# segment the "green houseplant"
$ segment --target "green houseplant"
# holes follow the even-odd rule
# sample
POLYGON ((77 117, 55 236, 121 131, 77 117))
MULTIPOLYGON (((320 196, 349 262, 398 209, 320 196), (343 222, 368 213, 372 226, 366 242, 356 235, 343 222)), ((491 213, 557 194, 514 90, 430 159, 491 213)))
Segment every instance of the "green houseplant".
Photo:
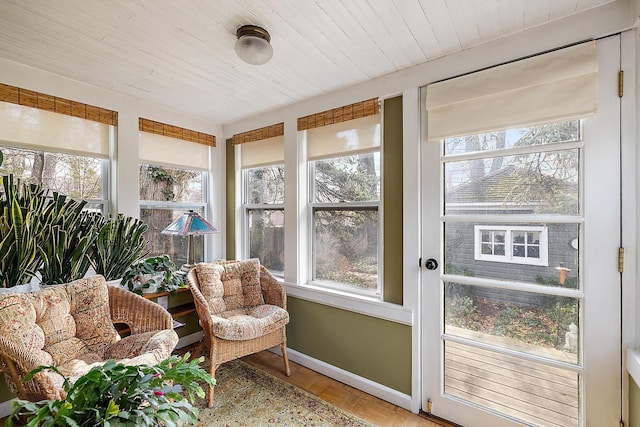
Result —
POLYGON ((143 258, 147 253, 146 248, 147 244, 144 234, 148 227, 145 223, 138 219, 120 214, 107 218, 101 217, 98 223, 100 229, 96 241, 96 248, 92 255, 94 268, 97 273, 103 275, 106 280, 114 280, 122 278, 129 267, 143 258))
POLYGON ((184 274, 177 269, 174 263, 170 260, 168 255, 160 255, 162 256, 149 257, 135 263, 125 272, 121 285, 136 293, 142 293, 146 290, 157 292, 174 292, 179 288, 184 286, 184 274))
MULTIPOLYGON (((155 366, 128 366, 110 361, 95 367, 72 384, 65 378, 64 388, 67 393, 66 398, 62 400, 33 402, 22 400, 15 401, 13 412, 6 425, 10 427, 18 420, 26 420, 28 426, 83 426, 87 427, 108 426, 180 426, 196 423, 199 411, 194 405, 195 396, 202 398, 204 393, 201 383, 208 385, 215 385, 215 379, 198 365, 205 359, 201 358, 189 362, 189 353, 182 356, 172 356, 155 366)), ((27 378, 44 369, 56 369, 49 367, 40 367, 29 374, 27 378)))

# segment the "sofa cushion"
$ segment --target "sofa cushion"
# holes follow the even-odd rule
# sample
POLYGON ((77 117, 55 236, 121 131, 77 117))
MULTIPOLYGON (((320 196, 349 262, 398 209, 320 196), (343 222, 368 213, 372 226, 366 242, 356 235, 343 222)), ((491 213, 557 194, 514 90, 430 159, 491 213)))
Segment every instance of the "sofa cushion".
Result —
POLYGON ((45 337, 43 330, 36 322, 36 312, 31 300, 27 294, 0 294, 0 336, 9 341, 19 349, 23 350, 34 358, 39 365, 51 365, 53 361, 50 354, 44 351, 45 337))
POLYGON ((224 286, 221 280, 221 275, 224 270, 221 265, 210 263, 199 263, 196 267, 196 272, 198 280, 199 289, 209 306, 209 310, 214 313, 222 312, 227 310, 224 298, 224 286))
POLYGON ((277 306, 264 304, 258 306, 226 311, 219 314, 213 317, 213 332, 216 337, 228 340, 246 340, 256 338, 272 332, 280 328, 289 322, 289 315, 287 311, 277 306))
POLYGON ((36 322, 43 331, 45 338, 43 350, 51 355, 54 364, 59 365, 90 351, 86 344, 76 337, 76 323, 70 311, 69 298, 65 286, 57 285, 29 294, 36 316, 36 322))
POLYGON ((109 295, 106 283, 102 276, 91 276, 65 285, 69 298, 71 312, 76 323, 76 337, 83 341, 93 353, 103 354, 105 347, 118 340, 119 336, 112 322, 109 305, 109 295))
POLYGON ((221 276, 221 280, 224 287, 224 299, 227 310, 233 310, 245 307, 251 307, 264 304, 264 300, 262 295, 260 281, 260 264, 258 259, 251 259, 227 263, 222 263, 224 270, 221 276))
POLYGON ((104 359, 114 359, 126 365, 139 365, 143 364, 152 365, 156 365, 169 356, 178 342, 178 335, 172 330, 162 330, 160 331, 152 331, 128 336, 117 342, 106 347, 104 355, 104 359))

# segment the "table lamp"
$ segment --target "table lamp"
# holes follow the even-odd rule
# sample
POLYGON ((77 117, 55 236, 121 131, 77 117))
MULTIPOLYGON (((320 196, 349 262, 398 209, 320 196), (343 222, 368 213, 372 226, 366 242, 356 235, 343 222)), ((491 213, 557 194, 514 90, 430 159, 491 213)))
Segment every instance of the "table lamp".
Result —
POLYGON ((181 270, 187 272, 195 266, 194 255, 194 235, 200 235, 218 233, 217 229, 196 212, 190 209, 189 211, 184 213, 178 218, 166 227, 161 233, 167 235, 189 236, 188 249, 188 263, 182 266, 181 270))

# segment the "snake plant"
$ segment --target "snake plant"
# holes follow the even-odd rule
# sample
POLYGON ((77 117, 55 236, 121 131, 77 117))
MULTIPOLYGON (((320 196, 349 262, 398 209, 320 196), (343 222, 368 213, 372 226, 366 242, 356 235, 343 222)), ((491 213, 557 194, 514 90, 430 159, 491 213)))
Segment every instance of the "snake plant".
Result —
POLYGON ((95 249, 93 253, 93 265, 96 272, 103 275, 108 280, 121 279, 128 268, 146 256, 148 252, 146 248, 147 244, 144 234, 148 227, 145 223, 138 219, 120 214, 101 221, 99 233, 96 240, 95 249))

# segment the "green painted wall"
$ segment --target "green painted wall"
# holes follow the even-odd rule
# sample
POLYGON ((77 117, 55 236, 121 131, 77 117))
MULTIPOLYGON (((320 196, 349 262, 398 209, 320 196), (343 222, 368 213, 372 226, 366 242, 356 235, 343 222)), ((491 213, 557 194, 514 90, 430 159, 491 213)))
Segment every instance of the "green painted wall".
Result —
POLYGON ((309 356, 386 386, 406 394, 411 394, 411 327, 404 325, 300 299, 288 297, 288 309, 291 321, 287 327, 287 341, 288 347, 309 356))
POLYGON ((235 150, 231 139, 227 139, 226 142, 226 221, 226 259, 235 259, 235 205, 235 184, 235 150))
POLYGON ((640 427, 640 388, 633 378, 629 377, 629 427, 640 427))
POLYGON ((383 252, 384 266, 383 277, 384 301, 399 304, 403 304, 403 239, 402 235, 403 225, 403 127, 402 96, 384 100, 383 109, 383 159, 384 163, 383 184, 383 214, 384 221, 383 230, 383 252))

